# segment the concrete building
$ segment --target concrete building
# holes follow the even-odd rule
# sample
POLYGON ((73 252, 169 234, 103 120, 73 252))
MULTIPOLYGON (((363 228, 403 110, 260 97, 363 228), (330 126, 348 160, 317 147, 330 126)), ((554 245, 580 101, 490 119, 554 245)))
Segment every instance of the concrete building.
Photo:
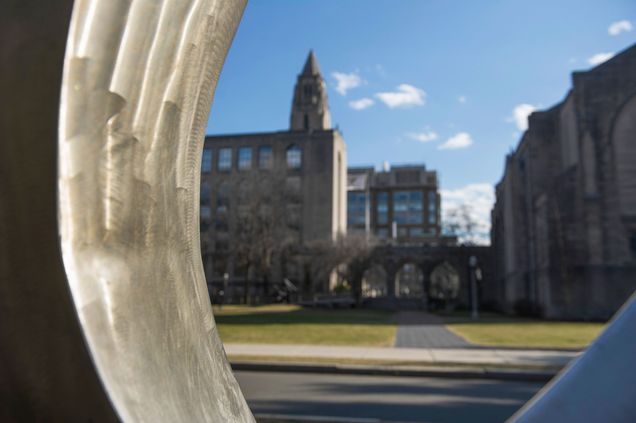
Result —
POLYGON ((563 101, 549 110, 533 113, 529 118, 529 126, 516 149, 506 157, 504 174, 496 189, 496 203, 492 212, 492 242, 496 259, 495 269, 499 301, 507 311, 533 312, 549 318, 609 318, 636 288, 636 46, 632 46, 608 61, 588 71, 572 73, 572 88, 563 101))
POLYGON ((211 136, 206 137, 203 151, 201 185, 201 236, 204 264, 209 284, 221 284, 226 273, 235 287, 235 292, 241 292, 241 284, 249 275, 237 256, 241 233, 247 226, 262 225, 267 234, 254 235, 255 239, 272 239, 273 273, 267 278, 280 281, 284 276, 296 281, 303 280, 303 271, 284 259, 285 251, 319 240, 332 240, 346 231, 346 145, 340 133, 332 128, 325 83, 321 75, 313 50, 309 55, 294 88, 289 130, 276 132, 211 136), (241 217, 256 219, 260 215, 265 216, 259 223, 241 221, 241 217), (250 203, 262 209, 250 209, 250 203))
POLYGON ((456 237, 441 237, 441 220, 437 173, 426 169, 425 165, 413 165, 393 166, 389 170, 388 166, 382 171, 377 171, 371 167, 348 168, 347 226, 349 232, 362 231, 375 235, 378 239, 402 245, 417 245, 456 244, 456 237))

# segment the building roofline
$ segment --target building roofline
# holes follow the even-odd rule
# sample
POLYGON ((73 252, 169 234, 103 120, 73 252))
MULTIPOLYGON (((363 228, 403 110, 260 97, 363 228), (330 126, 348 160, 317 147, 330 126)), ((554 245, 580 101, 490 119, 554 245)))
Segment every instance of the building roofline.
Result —
POLYGON ((335 128, 331 128, 329 129, 317 129, 309 131, 299 130, 282 130, 262 132, 229 133, 227 134, 206 134, 205 139, 236 138, 246 137, 261 136, 268 136, 286 134, 301 134, 305 133, 309 134, 314 133, 321 133, 332 132, 341 133, 335 128))

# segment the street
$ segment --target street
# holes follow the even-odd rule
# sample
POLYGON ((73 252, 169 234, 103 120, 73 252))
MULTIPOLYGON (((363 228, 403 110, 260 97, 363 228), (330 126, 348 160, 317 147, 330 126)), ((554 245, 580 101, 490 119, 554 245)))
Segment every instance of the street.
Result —
POLYGON ((492 380, 402 377, 368 376, 298 373, 284 373, 239 371, 235 374, 253 413, 260 414, 293 415, 368 418, 384 421, 415 422, 502 422, 508 418, 541 388, 541 383, 492 380))

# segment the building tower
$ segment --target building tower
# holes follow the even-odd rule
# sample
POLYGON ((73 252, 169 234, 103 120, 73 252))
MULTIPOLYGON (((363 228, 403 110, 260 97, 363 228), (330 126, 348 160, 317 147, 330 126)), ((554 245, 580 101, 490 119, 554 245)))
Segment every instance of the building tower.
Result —
POLYGON ((294 91, 290 123, 290 129, 293 131, 301 131, 322 130, 331 129, 331 122, 326 89, 326 85, 321 75, 314 52, 311 50, 302 71, 298 76, 294 91))

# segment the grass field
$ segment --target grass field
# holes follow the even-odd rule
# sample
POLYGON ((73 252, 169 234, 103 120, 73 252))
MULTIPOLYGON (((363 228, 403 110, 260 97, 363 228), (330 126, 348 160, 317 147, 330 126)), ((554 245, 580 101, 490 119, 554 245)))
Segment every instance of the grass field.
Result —
POLYGON ((576 349, 585 347, 598 336, 605 326, 603 323, 546 321, 530 319, 512 318, 493 315, 481 316, 477 323, 465 318, 446 318, 446 327, 450 330, 472 343, 485 346, 506 347, 551 348, 571 348, 576 349))
MULTIPOLYGON (((293 305, 271 305, 254 307, 235 305, 228 305, 220 309, 214 306, 214 313, 222 341, 229 343, 301 344, 312 345, 363 346, 392 346, 397 331, 392 312, 361 309, 306 309, 293 305)), ((559 322, 509 317, 495 314, 483 314, 477 322, 471 321, 466 314, 459 313, 449 316, 442 316, 447 328, 475 345, 500 347, 539 348, 585 348, 606 326, 601 323, 577 322, 559 322)))
POLYGON ((397 328, 392 318, 393 313, 389 312, 354 309, 304 309, 297 306, 283 305, 271 305, 256 307, 236 306, 214 307, 214 313, 221 339, 227 343, 252 343, 365 346, 391 346, 394 341, 397 328))

